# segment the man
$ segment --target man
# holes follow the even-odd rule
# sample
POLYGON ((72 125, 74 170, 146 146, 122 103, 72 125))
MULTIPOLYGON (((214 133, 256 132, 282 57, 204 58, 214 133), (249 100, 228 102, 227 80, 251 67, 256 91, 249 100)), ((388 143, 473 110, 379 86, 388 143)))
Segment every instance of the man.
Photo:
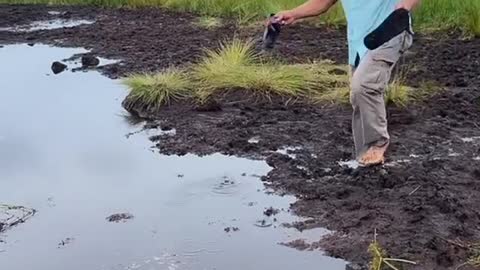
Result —
MULTIPOLYGON (((391 75, 392 68, 404 52, 409 49, 412 44, 412 31, 404 31, 374 50, 368 50, 364 43, 365 36, 382 24, 391 13, 398 9, 405 9, 410 11, 418 5, 421 0, 341 0, 346 16, 348 24, 349 63, 352 68, 351 89, 350 101, 353 107, 353 114, 352 125, 356 158, 361 165, 366 166, 383 164, 385 152, 389 145, 390 139, 387 129, 386 109, 384 99, 384 94, 391 75)), ((289 25, 300 19, 319 15, 325 12, 337 2, 337 0, 310 0, 295 9, 279 12, 276 16, 276 21, 280 22, 285 25, 289 25)))

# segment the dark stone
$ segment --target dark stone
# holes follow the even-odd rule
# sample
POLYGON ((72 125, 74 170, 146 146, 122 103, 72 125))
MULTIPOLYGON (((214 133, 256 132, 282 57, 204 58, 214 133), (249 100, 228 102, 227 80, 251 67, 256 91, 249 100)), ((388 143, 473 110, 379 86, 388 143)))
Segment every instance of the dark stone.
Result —
POLYGON ((57 61, 52 63, 51 70, 52 70, 54 74, 58 74, 64 71, 67 67, 68 66, 60 62, 57 61))
POLYGON ((94 67, 99 65, 100 61, 97 57, 91 56, 82 56, 81 60, 83 68, 84 67, 94 67))

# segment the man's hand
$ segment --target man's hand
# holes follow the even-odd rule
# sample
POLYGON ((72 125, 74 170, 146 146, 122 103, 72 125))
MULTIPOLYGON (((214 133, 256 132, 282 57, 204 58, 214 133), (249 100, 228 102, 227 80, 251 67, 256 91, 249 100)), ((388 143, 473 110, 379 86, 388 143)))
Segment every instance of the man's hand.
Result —
POLYGON ((408 11, 412 11, 420 2, 420 0, 402 0, 396 5, 396 9, 403 9, 401 8, 408 10, 408 11))
MULTIPOLYGON (((325 12, 339 0, 309 0, 301 5, 291 10, 282 11, 276 14, 273 22, 277 22, 283 25, 289 25, 295 23, 297 20, 322 14, 325 12)), ((272 21, 271 19, 266 22, 267 26, 271 25, 272 21)))
POLYGON ((288 10, 284 11, 282 11, 276 14, 273 19, 271 18, 266 21, 266 26, 270 26, 273 23, 279 23, 282 25, 290 25, 294 23, 297 19, 292 11, 288 10))

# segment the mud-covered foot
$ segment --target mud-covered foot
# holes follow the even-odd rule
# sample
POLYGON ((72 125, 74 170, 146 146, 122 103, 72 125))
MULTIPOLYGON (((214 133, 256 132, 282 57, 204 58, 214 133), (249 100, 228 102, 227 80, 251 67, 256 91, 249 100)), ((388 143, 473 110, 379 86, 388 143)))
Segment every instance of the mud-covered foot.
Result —
POLYGON ((359 158, 358 162, 359 162, 361 166, 373 166, 383 164, 385 160, 385 153, 389 145, 388 141, 387 143, 386 143, 382 146, 372 146, 359 158))

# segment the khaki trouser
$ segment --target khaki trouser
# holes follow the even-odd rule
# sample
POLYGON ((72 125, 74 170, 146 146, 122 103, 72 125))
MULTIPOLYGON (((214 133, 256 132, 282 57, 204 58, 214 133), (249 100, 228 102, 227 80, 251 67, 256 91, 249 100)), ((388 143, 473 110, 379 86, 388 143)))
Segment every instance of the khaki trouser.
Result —
POLYGON ((383 145, 388 142, 390 138, 388 133, 384 95, 391 76, 392 70, 402 54, 408 50, 412 44, 413 38, 411 34, 405 31, 380 47, 367 53, 361 61, 358 67, 354 71, 352 68, 351 87, 350 100, 353 107, 353 114, 352 125, 356 157, 359 158, 371 145, 383 145))

